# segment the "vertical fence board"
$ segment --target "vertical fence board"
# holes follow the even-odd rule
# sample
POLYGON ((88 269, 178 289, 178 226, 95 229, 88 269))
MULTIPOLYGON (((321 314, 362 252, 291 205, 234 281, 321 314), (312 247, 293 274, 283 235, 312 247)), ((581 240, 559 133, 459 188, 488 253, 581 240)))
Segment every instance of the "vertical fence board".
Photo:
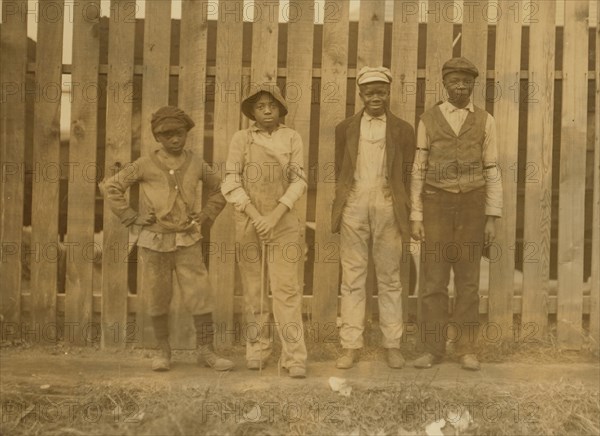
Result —
MULTIPOLYGON (((385 19, 385 1, 380 0, 360 1, 360 9, 358 29, 357 65, 356 67, 357 75, 361 68, 365 66, 377 67, 382 65, 383 59, 383 47, 385 19)), ((375 270, 375 266, 371 255, 369 255, 367 279, 366 282, 366 301, 365 322, 367 326, 371 323, 374 303, 373 294, 377 288, 377 284, 375 270)), ((362 102, 359 96, 359 89, 357 84, 355 92, 355 112, 363 108, 362 102)), ((369 244, 369 254, 372 250, 372 244, 369 244)))
MULTIPOLYGON (((31 310, 32 322, 34 326, 50 325, 56 323, 57 277, 58 245, 59 187, 60 168, 58 164, 60 152, 60 105, 62 74, 63 24, 63 1, 58 1, 53 3, 60 11, 60 18, 51 20, 43 13, 39 13, 37 51, 36 56, 36 82, 40 89, 53 89, 52 95, 43 92, 36 100, 34 118, 33 166, 34 172, 32 191, 32 233, 31 246, 36 254, 32 256, 31 269, 31 310)), ((54 342, 56 338, 43 335, 40 339, 44 342, 54 342)), ((42 328, 41 332, 48 332, 42 328)))
MULTIPOLYGON (((288 30, 287 74, 285 92, 289 110, 286 119, 286 124, 300 133, 304 147, 304 168, 308 175, 309 153, 309 143, 311 122, 310 118, 311 112, 312 90, 312 74, 314 31, 314 2, 310 0, 296 0, 294 9, 290 8, 288 30)), ((301 228, 300 243, 303 253, 306 252, 305 235, 307 208, 307 196, 306 194, 297 201, 296 206, 300 220, 301 228)), ((305 290, 304 281, 305 262, 299 262, 299 277, 301 289, 305 290)))
POLYGON ((96 183, 96 166, 98 98, 88 93, 98 89, 99 47, 99 34, 97 30, 99 25, 100 2, 93 0, 87 0, 74 4, 73 12, 73 57, 72 82, 80 85, 73 88, 72 103, 69 159, 74 169, 69 175, 69 188, 66 244, 68 248, 74 247, 72 256, 68 251, 65 305, 65 323, 73 323, 73 344, 85 345, 96 331, 90 327, 92 320, 92 297, 94 245, 94 222, 96 183))
MULTIPOLYGON (((143 74, 142 91, 141 136, 141 155, 147 155, 156 148, 157 144, 152 134, 150 121, 152 113, 169 102, 170 39, 171 31, 171 5, 169 1, 161 0, 146 2, 146 7, 144 25, 143 74)), ((139 310, 136 317, 137 330, 140 335, 139 339, 144 346, 153 346, 155 342, 151 320, 148 311, 149 298, 144 288, 144 278, 138 269, 138 287, 137 292, 139 303, 139 310)), ((175 335, 172 323, 176 323, 172 310, 170 316, 170 332, 175 335)), ((147 211, 142 210, 140 204, 140 213, 146 213, 147 211)))
POLYGON ((534 9, 539 11, 539 18, 530 24, 529 71, 529 85, 525 96, 528 100, 528 122, 527 155, 525 187, 525 205, 522 321, 524 325, 532 325, 537 338, 542 338, 546 331, 548 318, 548 301, 550 257, 552 177, 553 111, 547 110, 554 107, 555 30, 556 4, 540 0, 534 0, 532 4, 534 9))
MULTIPOLYGON (((240 106, 243 34, 242 0, 236 0, 220 4, 217 31, 215 94, 214 140, 213 161, 217 168, 223 169, 227 158, 229 143, 233 135, 240 128, 240 106)), ((231 330, 233 325, 233 308, 235 261, 235 246, 233 208, 228 204, 213 225, 211 232, 211 246, 209 275, 212 285, 218 293, 214 316, 221 334, 217 337, 218 342, 229 342, 232 338, 222 334, 224 330, 231 330)))
POLYGON ((402 0, 394 2, 394 11, 392 41, 392 47, 391 70, 393 78, 392 89, 391 110, 409 123, 415 128, 417 85, 418 32, 418 5, 412 0, 402 0))
POLYGON ((488 6, 488 0, 478 0, 480 1, 469 2, 468 7, 462 10, 462 31, 461 54, 475 64, 479 71, 479 76, 472 97, 473 103, 481 108, 485 109, 487 65, 488 25, 488 21, 486 15, 486 10, 488 6))
MULTIPOLYGON (((131 159, 132 137, 131 131, 132 121, 132 103, 134 60, 135 20, 130 16, 135 7, 135 2, 128 0, 112 0, 109 25, 107 90, 108 88, 106 127, 105 174, 110 177, 131 159)), ((122 348, 126 345, 128 278, 129 231, 111 211, 106 201, 104 205, 102 276, 102 309, 101 313, 102 331, 102 347, 110 347, 122 348)))
MULTIPOLYGON (((383 60, 383 56, 385 17, 385 0, 370 0, 360 2, 358 30, 357 62, 356 69, 357 75, 362 67, 367 66, 376 67, 382 65, 383 60)), ((355 95, 355 113, 363 107, 362 103, 360 99, 358 86, 356 86, 355 95)), ((372 287, 368 290, 372 293, 372 287)), ((373 286, 376 283, 372 281, 373 286)))
POLYGON ((503 172, 503 217, 496 222, 497 235, 496 242, 490 249, 491 264, 490 269, 489 305, 489 321, 499 324, 504 339, 508 338, 512 323, 512 298, 514 290, 514 278, 515 256, 514 249, 516 230, 517 185, 514 171, 509 170, 516 168, 518 152, 518 130, 521 30, 520 16, 516 14, 511 0, 501 0, 498 5, 503 12, 496 26, 496 52, 495 79, 497 86, 496 92, 502 92, 496 95, 494 110, 498 134, 497 142, 500 168, 503 172))
POLYGON ((2 3, 3 22, 0 38, 3 59, 10 59, 10 62, 3 62, 0 74, 2 89, 0 112, 0 132, 1 184, 0 223, 1 251, 0 274, 2 278, 0 292, 0 314, 4 322, 17 323, 21 322, 21 248, 23 217, 24 188, 23 184, 25 169, 24 165, 25 135, 25 102, 21 88, 25 83, 25 75, 27 64, 27 1, 2 3))
POLYGON ((278 26, 279 10, 277 2, 259 0, 254 2, 254 21, 252 27, 253 31, 252 36, 252 45, 253 49, 251 63, 251 84, 257 84, 267 82, 276 82, 277 78, 278 31, 278 26))
POLYGON ((339 0, 326 0, 325 5, 325 19, 323 31, 323 46, 320 102, 318 168, 317 179, 315 254, 313 301, 313 318, 324 327, 336 321, 338 306, 339 272, 339 236, 331 233, 331 207, 334 196, 334 175, 335 155, 334 151, 335 133, 335 126, 345 118, 346 108, 349 28, 349 8, 346 2, 339 0))
POLYGON ((453 5, 452 0, 429 0, 428 4, 427 27, 426 62, 425 101, 425 110, 431 107, 445 95, 442 82, 442 67, 445 62, 452 57, 453 29, 452 17, 453 5))
POLYGON ((581 346, 582 313, 583 297, 582 292, 583 282, 584 232, 585 201, 586 143, 588 75, 588 21, 589 4, 587 0, 565 1, 565 13, 563 63, 562 116, 559 197, 558 279, 557 333, 559 344, 567 348, 577 349, 581 346))
POLYGON ((206 79, 208 23, 207 18, 208 6, 202 2, 191 0, 184 0, 182 7, 180 46, 180 68, 178 105, 195 121, 195 126, 189 133, 187 139, 187 146, 202 157, 204 152, 204 136, 205 128, 204 123, 206 99, 206 79))
MULTIPOLYGON (((419 26, 418 19, 418 4, 411 0, 394 1, 394 12, 392 38, 392 47, 391 70, 393 78, 391 108, 392 112, 408 122, 416 129, 417 71, 418 47, 418 30, 419 26)), ((403 310, 404 320, 407 321, 408 311, 408 296, 410 288, 410 269, 406 262, 402 262, 403 310)), ((412 256, 412 252, 417 252, 420 244, 413 240, 409 254, 404 252, 403 256, 412 256)), ((417 268, 417 278, 419 273, 417 268)))
MULTIPOLYGON (((184 0, 182 7, 179 65, 180 69, 178 95, 178 106, 188 113, 195 122, 195 127, 189 132, 186 143, 186 147, 203 157, 204 147, 204 129, 207 50, 207 39, 208 27, 207 18, 208 6, 202 2, 184 0)), ((182 298, 178 281, 174 280, 174 293, 170 310, 170 321, 171 329, 170 340, 172 348, 183 349, 192 349, 196 347, 194 324, 182 298)), ((200 181, 196 199, 202 202, 202 184, 200 181)))
POLYGON ((597 53, 600 49, 600 0, 598 0, 596 11, 597 17, 596 28, 595 81, 596 85, 595 104, 595 137, 594 170, 593 219, 592 232, 592 268, 591 291, 590 332, 592 339, 592 346, 597 352, 600 348, 600 269, 593 267, 593 265, 600 265, 600 55, 597 53))

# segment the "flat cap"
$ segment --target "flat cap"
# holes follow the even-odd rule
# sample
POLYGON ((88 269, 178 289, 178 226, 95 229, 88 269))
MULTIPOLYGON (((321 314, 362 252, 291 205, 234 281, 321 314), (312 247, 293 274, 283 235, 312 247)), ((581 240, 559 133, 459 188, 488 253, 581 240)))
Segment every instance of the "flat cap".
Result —
POLYGON ((281 91, 275 82, 266 82, 261 84, 251 84, 246 95, 241 104, 241 110, 243 114, 251 120, 256 121, 253 112, 253 105, 260 93, 267 93, 272 95, 275 100, 280 104, 280 117, 284 117, 287 115, 288 111, 287 103, 283 97, 281 91))
POLYGON ((151 123, 152 131, 154 134, 170 130, 175 128, 184 127, 189 131, 195 124, 193 121, 184 111, 177 107, 173 106, 166 106, 162 107, 152 114, 151 123))
POLYGON ((442 68, 442 76, 444 77, 448 74, 454 72, 462 72, 470 74, 474 77, 477 77, 479 74, 477 67, 469 60, 463 57, 455 57, 445 62, 442 68))
POLYGON ((357 84, 361 85, 369 83, 377 82, 392 83, 392 78, 391 71, 385 67, 374 67, 364 66, 359 72, 357 76, 357 84))

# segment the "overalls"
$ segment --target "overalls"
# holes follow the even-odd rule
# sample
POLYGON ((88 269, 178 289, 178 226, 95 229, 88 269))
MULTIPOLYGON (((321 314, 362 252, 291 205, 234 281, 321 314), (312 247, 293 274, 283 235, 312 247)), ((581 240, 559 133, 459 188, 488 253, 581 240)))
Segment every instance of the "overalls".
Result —
POLYGON ((403 329, 402 320, 402 288, 400 280, 400 267, 401 239, 394 215, 391 191, 386 177, 385 137, 374 139, 365 138, 361 131, 354 183, 343 211, 340 231, 342 275, 341 291, 342 295, 341 308, 342 326, 340 330, 341 344, 343 348, 353 349, 362 348, 366 302, 366 281, 368 266, 369 242, 372 238, 372 253, 377 277, 380 328, 383 332, 383 348, 399 348, 403 329))
MULTIPOLYGON (((287 368, 295 366, 305 366, 307 355, 304 337, 301 308, 302 294, 298 279, 298 262, 305 260, 300 241, 299 220, 294 208, 283 216, 273 231, 267 246, 266 257, 268 279, 272 295, 275 324, 269 323, 269 304, 267 292, 264 293, 263 306, 263 313, 260 312, 261 276, 262 259, 261 250, 262 242, 248 216, 242 212, 235 211, 237 250, 237 259, 243 283, 247 326, 246 331, 246 360, 264 359, 272 353, 273 329, 276 328, 282 343, 281 366, 287 368)), ((262 145, 254 142, 252 134, 249 130, 242 175, 242 184, 252 203, 263 216, 271 212, 278 204, 278 200, 286 191, 288 184, 287 174, 289 157, 282 155, 276 156, 273 151, 262 145)))

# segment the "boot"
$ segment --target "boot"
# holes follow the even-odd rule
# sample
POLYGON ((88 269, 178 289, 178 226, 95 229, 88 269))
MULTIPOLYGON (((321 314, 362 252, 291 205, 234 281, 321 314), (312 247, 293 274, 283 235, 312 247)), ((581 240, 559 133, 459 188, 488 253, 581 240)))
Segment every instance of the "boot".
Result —
POLYGON ((159 316, 152 317, 153 326, 155 335, 158 345, 158 355, 153 359, 152 366, 152 370, 157 371, 166 371, 170 370, 171 350, 168 339, 169 335, 168 326, 168 315, 161 315, 159 316))
POLYGON ((195 325, 198 350, 198 356, 197 360, 199 365, 204 365, 212 368, 218 371, 226 371, 231 370, 234 366, 233 362, 220 356, 215 352, 213 347, 214 337, 214 328, 212 318, 212 313, 207 314, 197 315, 193 316, 195 325))

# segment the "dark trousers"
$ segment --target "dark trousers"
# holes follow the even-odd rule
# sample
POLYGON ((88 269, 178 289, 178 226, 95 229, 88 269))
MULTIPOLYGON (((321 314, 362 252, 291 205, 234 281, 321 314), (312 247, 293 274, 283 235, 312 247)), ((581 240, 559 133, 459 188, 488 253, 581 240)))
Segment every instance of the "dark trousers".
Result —
POLYGON ((423 215, 426 241, 422 245, 421 250, 424 285, 422 289, 421 305, 422 329, 421 335, 426 351, 441 357, 445 352, 446 341, 450 324, 456 329, 455 335, 449 335, 455 341, 457 354, 474 353, 478 333, 480 261, 484 242, 485 210, 485 188, 481 188, 465 193, 452 193, 425 184, 423 192, 423 215), (454 271, 456 292, 453 318, 449 324, 448 305, 448 288, 451 267, 454 271))

